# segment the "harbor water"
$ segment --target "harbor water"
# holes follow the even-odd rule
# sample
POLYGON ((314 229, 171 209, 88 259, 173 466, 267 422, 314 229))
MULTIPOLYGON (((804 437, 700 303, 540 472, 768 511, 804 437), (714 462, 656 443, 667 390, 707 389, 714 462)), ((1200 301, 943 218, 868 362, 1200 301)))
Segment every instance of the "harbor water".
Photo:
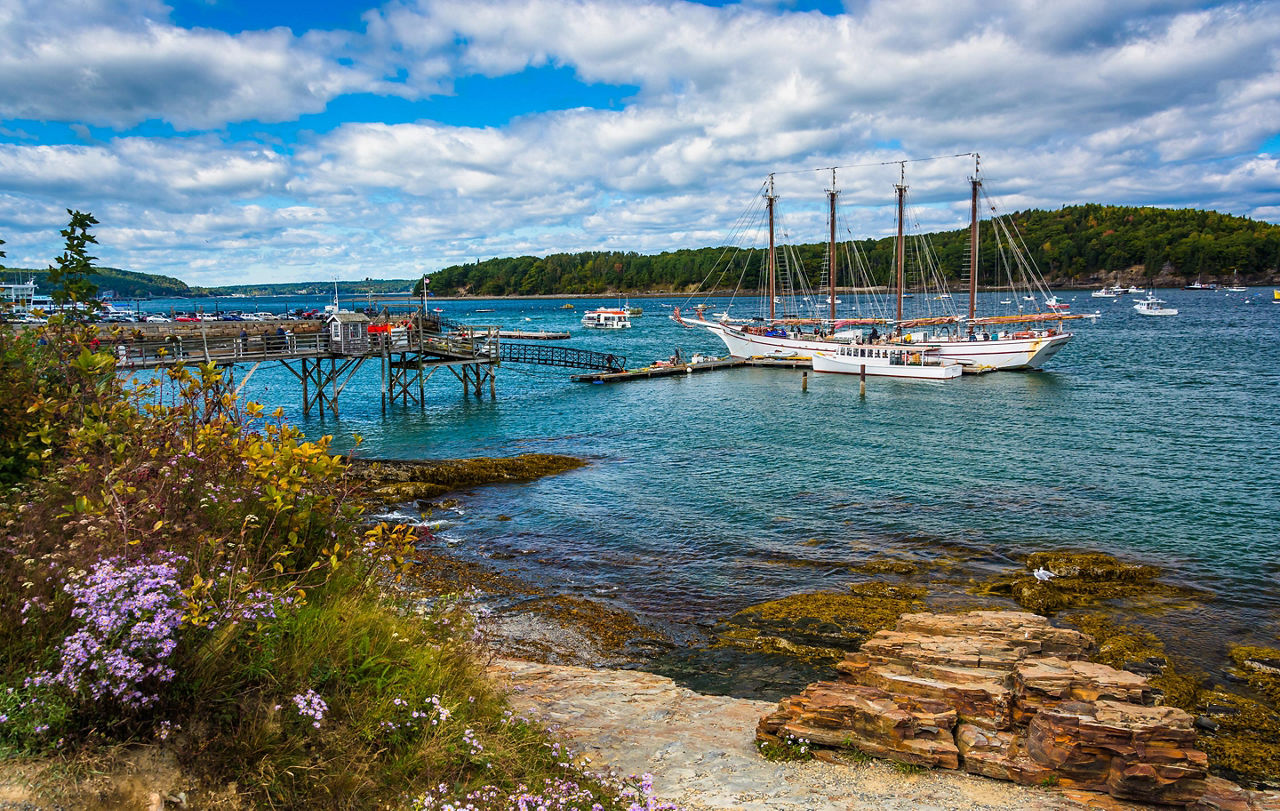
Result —
MULTIPOLYGON (((1087 292, 1065 294, 1076 312, 1102 311, 1097 323, 1075 322, 1075 339, 1040 372, 996 372, 939 383, 871 377, 861 398, 857 378, 809 373, 807 391, 795 370, 748 368, 606 385, 569 382, 570 370, 505 364, 497 372, 496 398, 464 396, 461 384, 444 368, 429 379, 427 408, 380 406, 378 366, 367 363, 343 392, 341 418, 301 417, 298 386, 285 370, 261 368, 247 386, 247 396, 284 411, 311 435, 331 434, 342 451, 361 435, 360 455, 401 459, 446 458, 548 452, 584 457, 587 468, 525 484, 478 488, 465 497, 466 513, 440 535, 458 552, 514 569, 552 589, 602 599, 685 639, 696 636, 698 623, 774 597, 841 586, 854 578, 847 566, 886 555, 927 562, 961 548, 977 571, 1015 567, 1020 553, 1062 548, 1100 550, 1165 568, 1168 579, 1210 592, 1204 604, 1175 614, 1172 623, 1201 662, 1211 668, 1229 640, 1275 641, 1280 622, 1280 371, 1270 354, 1280 343, 1280 312, 1268 289, 1245 292, 1158 291, 1180 315, 1145 319, 1131 309, 1136 296, 1093 300, 1087 292)), ((435 301, 445 318, 522 330, 570 330, 564 345, 625 355, 633 368, 682 352, 722 355, 725 348, 712 334, 679 326, 668 317, 679 299, 643 299, 631 330, 588 331, 578 324, 584 310, 614 301, 571 299, 435 301)))

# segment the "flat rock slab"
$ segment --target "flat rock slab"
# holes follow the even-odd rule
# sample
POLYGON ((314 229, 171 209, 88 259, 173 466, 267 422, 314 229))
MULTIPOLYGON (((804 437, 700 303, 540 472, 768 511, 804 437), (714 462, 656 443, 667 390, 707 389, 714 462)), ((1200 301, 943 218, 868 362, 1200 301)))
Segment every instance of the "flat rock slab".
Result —
MULTIPOLYGON (((556 726, 576 750, 590 758, 592 771, 654 775, 655 793, 689 811, 846 811, 852 809, 991 811, 998 809, 1085 809, 1090 798, 1075 799, 1056 793, 952 772, 898 773, 886 763, 850 764, 825 762, 775 763, 760 757, 753 744, 758 719, 777 708, 773 702, 702 695, 679 686, 667 678, 637 671, 603 670, 502 659, 494 662, 490 670, 509 687, 514 711, 556 726)), ((1110 809, 1143 808, 1108 798, 1110 809)))

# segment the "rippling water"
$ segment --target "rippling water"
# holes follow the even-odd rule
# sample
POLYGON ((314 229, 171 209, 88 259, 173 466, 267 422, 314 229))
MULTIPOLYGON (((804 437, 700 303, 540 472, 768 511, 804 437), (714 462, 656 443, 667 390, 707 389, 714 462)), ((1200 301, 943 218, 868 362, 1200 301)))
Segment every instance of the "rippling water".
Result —
MULTIPOLYGON (((517 554, 512 565, 554 587, 600 595, 681 631, 699 617, 718 616, 761 600, 846 582, 845 565, 889 552, 925 559, 959 545, 994 566, 1019 553, 1058 547, 1101 549, 1165 566, 1173 578, 1214 592, 1212 607, 1178 616, 1178 624, 1211 657, 1223 638, 1274 638, 1280 598, 1280 373, 1273 353, 1280 343, 1280 306, 1256 288, 1249 293, 1163 291, 1180 316, 1144 319, 1132 310, 1132 296, 1113 302, 1074 293, 1076 311, 1102 310, 1042 372, 967 376, 947 384, 870 378, 864 400, 854 378, 810 374, 808 392, 801 392, 801 371, 742 369, 612 385, 571 384, 568 371, 506 364, 498 372, 497 399, 466 397, 449 371, 438 369, 428 385, 429 407, 380 410, 378 367, 368 363, 342 395, 342 419, 301 419, 299 394, 287 374, 263 368, 253 377, 249 395, 284 409, 311 434, 334 433, 338 447, 349 447, 353 432, 365 436, 364 455, 400 458, 439 458, 541 451, 588 457, 590 467, 529 484, 476 489, 463 522, 445 532, 464 552, 517 554)), ((675 300, 639 300, 645 311, 629 332, 589 332, 578 325, 582 311, 602 302, 572 299, 575 311, 557 309, 565 300, 444 302, 445 317, 522 329, 572 329, 571 346, 625 354, 633 367, 682 351, 724 354, 723 344, 703 331, 683 329, 666 318, 675 300)))

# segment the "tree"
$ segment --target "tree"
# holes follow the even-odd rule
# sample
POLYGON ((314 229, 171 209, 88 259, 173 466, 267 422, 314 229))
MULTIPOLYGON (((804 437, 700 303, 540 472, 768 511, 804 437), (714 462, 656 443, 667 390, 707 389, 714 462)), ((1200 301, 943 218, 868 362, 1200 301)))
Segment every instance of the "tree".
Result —
POLYGON ((97 239, 89 231, 90 227, 99 224, 92 214, 66 209, 71 218, 68 227, 59 232, 66 239, 63 254, 55 258, 56 265, 49 268, 48 281, 55 287, 50 294, 55 304, 76 311, 83 305, 86 310, 93 310, 100 306, 96 298, 98 287, 87 278, 95 269, 92 263, 97 257, 88 254, 88 244, 97 244, 97 239))

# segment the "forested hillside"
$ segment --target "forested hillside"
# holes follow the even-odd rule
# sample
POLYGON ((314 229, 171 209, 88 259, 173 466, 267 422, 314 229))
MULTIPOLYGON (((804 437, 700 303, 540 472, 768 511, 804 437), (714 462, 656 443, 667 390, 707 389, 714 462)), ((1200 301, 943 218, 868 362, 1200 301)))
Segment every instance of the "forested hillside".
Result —
MULTIPOLYGON (((111 291, 119 298, 178 297, 190 296, 192 292, 187 284, 175 278, 112 268, 95 267, 92 273, 87 275, 88 281, 97 286, 100 293, 111 291)), ((7 282, 24 282, 33 277, 40 293, 49 294, 53 287, 47 281, 48 269, 33 269, 0 267, 0 277, 7 282)))
MULTIPOLYGON (((1203 277, 1203 281, 1229 281, 1237 270, 1242 281, 1272 283, 1280 265, 1280 226, 1210 211, 1187 209, 1175 210, 1091 204, 1065 207, 1054 211, 1028 210, 1011 215, 1035 263, 1052 284, 1092 284, 1109 272, 1135 270, 1131 275, 1170 282, 1203 277)), ((755 288, 761 285, 759 253, 716 247, 643 255, 632 252, 591 252, 500 258, 447 268, 430 275, 430 290, 437 295, 467 294, 480 296, 685 291, 703 286, 755 288)), ((967 277, 968 228, 928 236, 944 274, 956 281, 967 277)), ((856 245, 867 261, 874 283, 885 284, 893 272, 893 239, 861 240, 856 245)), ((820 243, 788 247, 800 259, 813 285, 819 281, 826 247, 820 243)), ((992 223, 983 221, 980 279, 992 279, 996 260, 992 223)))

